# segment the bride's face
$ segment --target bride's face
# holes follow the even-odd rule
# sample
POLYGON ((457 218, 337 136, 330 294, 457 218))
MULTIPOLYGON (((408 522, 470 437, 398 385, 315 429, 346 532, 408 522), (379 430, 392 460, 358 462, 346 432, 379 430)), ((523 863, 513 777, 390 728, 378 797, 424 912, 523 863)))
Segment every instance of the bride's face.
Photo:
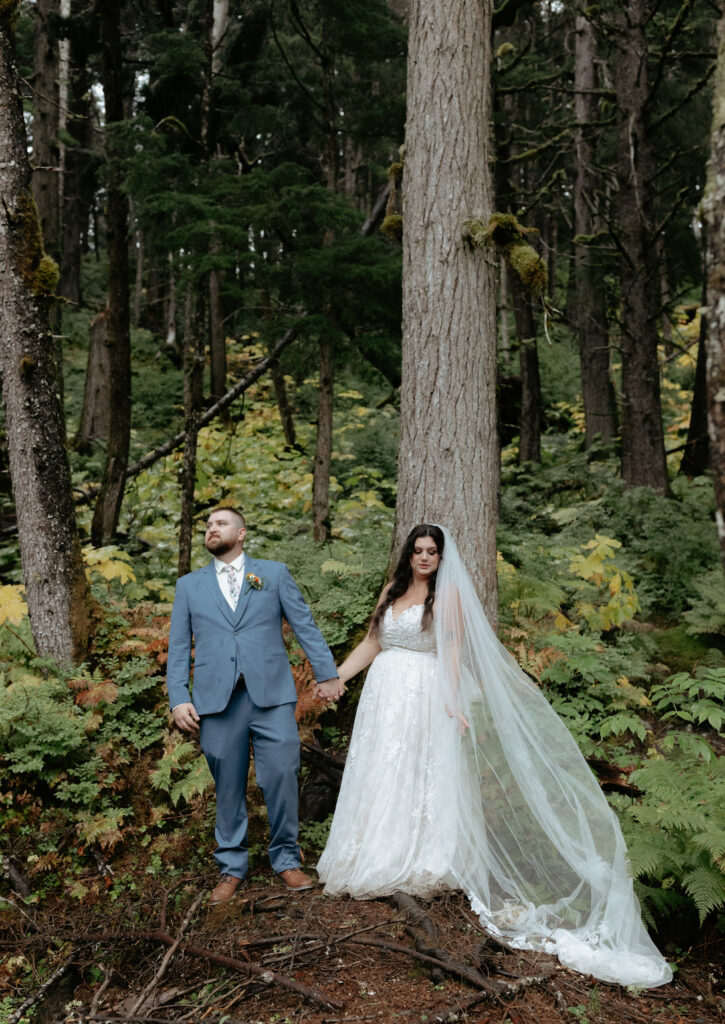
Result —
POLYGON ((416 539, 410 563, 414 576, 426 579, 437 570, 440 558, 435 540, 431 537, 423 537, 416 539))

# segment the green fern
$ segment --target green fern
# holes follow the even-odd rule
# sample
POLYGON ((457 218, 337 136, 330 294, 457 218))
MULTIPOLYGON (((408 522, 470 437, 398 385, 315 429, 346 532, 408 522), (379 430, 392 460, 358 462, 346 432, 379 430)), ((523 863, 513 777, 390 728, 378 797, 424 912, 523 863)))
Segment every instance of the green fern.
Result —
POLYGON ((685 889, 693 899, 698 911, 701 925, 710 911, 725 906, 725 875, 717 869, 707 864, 702 864, 683 876, 682 883, 685 889))

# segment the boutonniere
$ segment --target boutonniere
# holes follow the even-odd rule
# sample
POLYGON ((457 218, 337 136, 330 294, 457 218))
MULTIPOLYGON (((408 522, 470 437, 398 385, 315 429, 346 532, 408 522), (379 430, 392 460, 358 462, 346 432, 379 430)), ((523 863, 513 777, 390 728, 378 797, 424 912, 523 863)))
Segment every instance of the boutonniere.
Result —
POLYGON ((263 587, 263 579, 253 573, 248 573, 245 577, 250 587, 255 590, 261 590, 263 587))

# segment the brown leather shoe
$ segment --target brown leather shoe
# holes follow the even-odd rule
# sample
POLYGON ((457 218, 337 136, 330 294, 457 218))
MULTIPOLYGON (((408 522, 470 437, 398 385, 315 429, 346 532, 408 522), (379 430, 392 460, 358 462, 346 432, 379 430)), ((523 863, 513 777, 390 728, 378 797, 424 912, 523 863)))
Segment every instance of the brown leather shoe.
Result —
POLYGON ((235 876, 227 874, 221 874, 219 882, 210 895, 208 903, 211 906, 222 904, 228 902, 234 895, 244 880, 235 876))
POLYGON ((307 890, 315 887, 315 882, 299 868, 291 868, 278 873, 288 890, 295 892, 307 890))

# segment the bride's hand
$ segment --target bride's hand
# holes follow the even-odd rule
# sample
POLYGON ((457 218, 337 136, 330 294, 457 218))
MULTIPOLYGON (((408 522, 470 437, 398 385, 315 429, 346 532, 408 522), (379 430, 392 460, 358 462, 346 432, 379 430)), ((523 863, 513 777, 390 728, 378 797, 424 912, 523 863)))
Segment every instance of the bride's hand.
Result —
MULTIPOLYGON (((470 724, 464 715, 456 708, 455 717, 457 720, 457 726, 460 735, 465 735, 466 730, 470 728, 470 724)), ((449 718, 453 718, 454 714, 446 704, 446 712, 449 718)))

